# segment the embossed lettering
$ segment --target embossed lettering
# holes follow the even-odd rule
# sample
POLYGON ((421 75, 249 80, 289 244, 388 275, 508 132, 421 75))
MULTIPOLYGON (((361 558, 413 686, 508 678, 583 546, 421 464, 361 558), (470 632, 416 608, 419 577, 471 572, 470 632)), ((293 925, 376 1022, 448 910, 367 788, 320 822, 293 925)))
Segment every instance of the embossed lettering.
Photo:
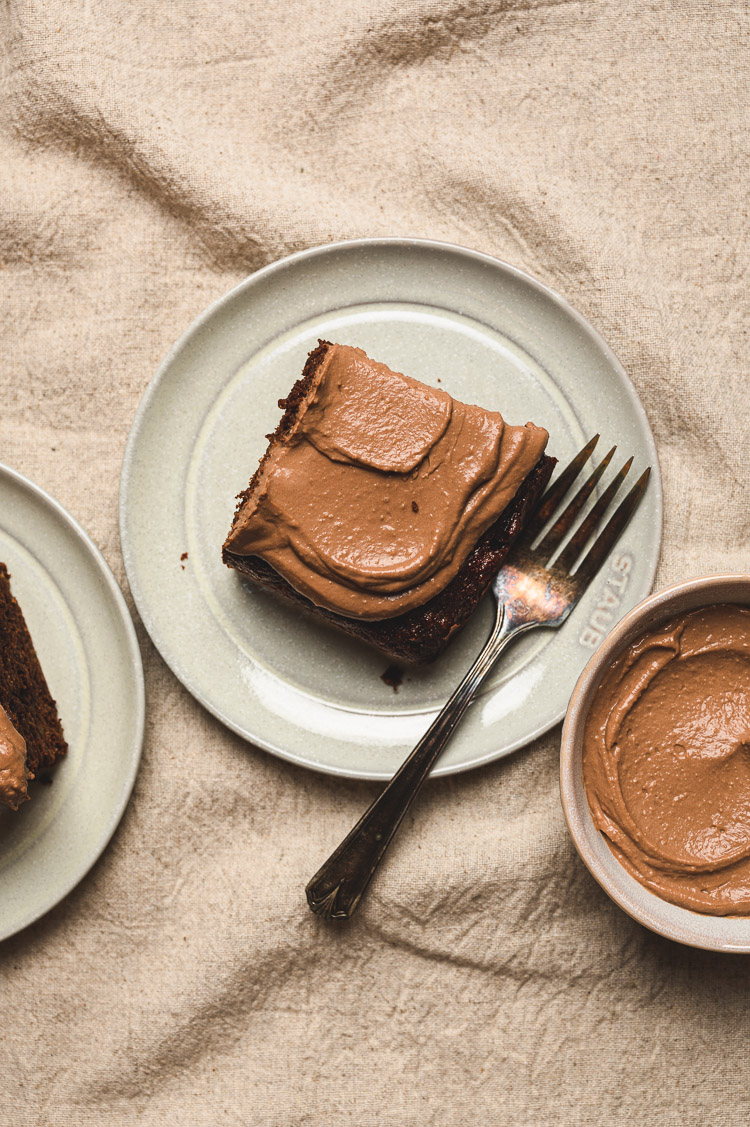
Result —
POLYGON ((581 634, 579 640, 581 644, 593 649, 597 647, 603 636, 589 625, 584 628, 581 634))
POLYGON ((590 623, 595 629, 599 629, 602 633, 606 632, 608 626, 612 621, 614 616, 603 607, 597 607, 590 619, 590 623))
POLYGON ((596 606, 587 623, 579 637, 579 643, 588 648, 595 648, 601 641, 615 618, 614 609, 621 605, 623 595, 628 585, 633 562, 631 556, 623 553, 616 556, 610 561, 610 568, 596 606))
POLYGON ((608 607, 619 606, 621 600, 620 599, 615 591, 613 591, 608 585, 603 592, 599 604, 599 608, 604 608, 608 607))
POLYGON ((607 581, 609 585, 619 592, 623 592, 627 586, 628 580, 627 575, 624 575, 619 578, 615 578, 614 576, 610 576, 607 581))

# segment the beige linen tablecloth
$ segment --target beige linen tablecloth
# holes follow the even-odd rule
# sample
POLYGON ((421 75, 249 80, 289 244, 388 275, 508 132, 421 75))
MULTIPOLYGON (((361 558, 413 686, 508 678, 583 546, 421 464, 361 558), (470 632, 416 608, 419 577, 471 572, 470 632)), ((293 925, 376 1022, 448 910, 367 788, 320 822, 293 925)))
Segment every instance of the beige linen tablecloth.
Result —
MULTIPOLYGON (((91 533, 125 588, 117 525, 118 479, 126 437, 140 396, 171 343, 206 305, 256 268, 294 250, 350 236, 430 236, 482 249, 526 269, 569 297, 621 357, 650 415, 664 474, 666 523, 658 584, 699 573, 749 569, 747 324, 748 10, 746 3, 652 0, 641 3, 492 0, 244 0, 6 0, 0 7, 0 225, 1 459, 51 491, 91 533)), ((3 1125, 444 1124, 746 1124, 750 960, 683 949, 640 928, 611 903, 580 864, 563 825, 557 782, 559 730, 495 766, 433 784, 353 924, 333 928, 311 917, 301 896, 305 880, 371 799, 373 787, 309 774, 243 743, 201 709, 168 671, 139 624, 149 702, 144 758, 133 797, 114 840, 87 879, 45 919, 1 945, 0 1121, 3 1125)))

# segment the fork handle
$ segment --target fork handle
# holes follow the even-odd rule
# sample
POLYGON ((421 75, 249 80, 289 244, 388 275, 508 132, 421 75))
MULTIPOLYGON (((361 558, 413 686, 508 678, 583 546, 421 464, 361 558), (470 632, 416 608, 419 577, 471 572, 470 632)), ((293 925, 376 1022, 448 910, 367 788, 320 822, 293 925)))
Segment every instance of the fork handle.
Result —
POLYGON ((305 887, 308 904, 313 912, 326 919, 349 919, 357 908, 359 901, 404 817, 475 694, 511 637, 535 624, 517 620, 499 603, 492 633, 473 665, 420 741, 387 785, 347 836, 305 887))

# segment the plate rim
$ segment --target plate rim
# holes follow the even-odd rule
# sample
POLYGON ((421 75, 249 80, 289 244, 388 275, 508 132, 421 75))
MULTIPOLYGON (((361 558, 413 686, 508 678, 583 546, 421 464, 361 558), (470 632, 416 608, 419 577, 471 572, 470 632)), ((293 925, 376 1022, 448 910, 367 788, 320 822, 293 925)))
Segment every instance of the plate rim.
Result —
POLYGON ((96 846, 89 850, 79 866, 74 866, 75 875, 63 882, 46 898, 42 907, 37 907, 8 926, 5 920, 0 925, 0 942, 10 938, 37 921, 64 900, 91 870, 104 853, 120 823, 131 797, 141 762, 145 732, 145 681, 142 657, 134 624, 122 590, 101 551, 79 522, 48 492, 21 472, 0 461, 0 479, 6 477, 41 503, 84 548, 103 579, 108 596, 112 598, 118 613, 117 617, 124 627, 128 656, 128 664, 134 680, 134 725, 136 734, 131 755, 122 785, 110 807, 104 830, 97 840, 96 846))
MULTIPOLYGON (((162 639, 139 584, 127 528, 127 494, 138 439, 150 406, 166 373, 194 335, 226 305, 278 272, 310 259, 348 251, 375 249, 428 250, 456 255, 505 271, 555 304, 600 348, 607 361, 617 374, 634 411, 644 424, 652 471, 650 484, 654 491, 654 521, 658 529, 658 549, 647 567, 648 595, 653 588, 663 540, 663 493, 660 463, 651 425, 634 385, 616 354, 596 328, 561 294, 523 269, 491 254, 448 241, 402 236, 379 236, 340 240, 309 247, 274 260, 245 277, 213 301, 187 325, 157 367, 143 393, 131 425, 122 460, 118 504, 120 542, 129 589, 144 627, 160 655, 176 678, 207 711, 245 741, 284 760, 329 776, 357 780, 382 781, 391 778, 391 772, 343 768, 320 763, 251 735, 217 707, 171 654, 167 657, 160 643, 162 639)), ((552 719, 537 727, 530 734, 499 753, 490 752, 471 761, 441 766, 439 762, 431 772, 430 778, 445 777, 484 766, 519 750, 548 732, 565 718, 568 703, 552 719)))

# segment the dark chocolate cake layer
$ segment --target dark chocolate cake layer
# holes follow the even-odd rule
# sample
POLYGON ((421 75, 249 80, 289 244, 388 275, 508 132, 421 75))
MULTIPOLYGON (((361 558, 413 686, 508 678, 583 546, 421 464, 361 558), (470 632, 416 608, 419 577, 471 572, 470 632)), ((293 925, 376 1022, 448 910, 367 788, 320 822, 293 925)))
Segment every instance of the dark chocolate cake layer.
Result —
POLYGON ((5 564, 0 563, 0 702, 14 726, 26 742, 28 770, 36 775, 51 767, 68 750, 55 702, 50 693, 21 609, 11 591, 9 574, 5 564))

